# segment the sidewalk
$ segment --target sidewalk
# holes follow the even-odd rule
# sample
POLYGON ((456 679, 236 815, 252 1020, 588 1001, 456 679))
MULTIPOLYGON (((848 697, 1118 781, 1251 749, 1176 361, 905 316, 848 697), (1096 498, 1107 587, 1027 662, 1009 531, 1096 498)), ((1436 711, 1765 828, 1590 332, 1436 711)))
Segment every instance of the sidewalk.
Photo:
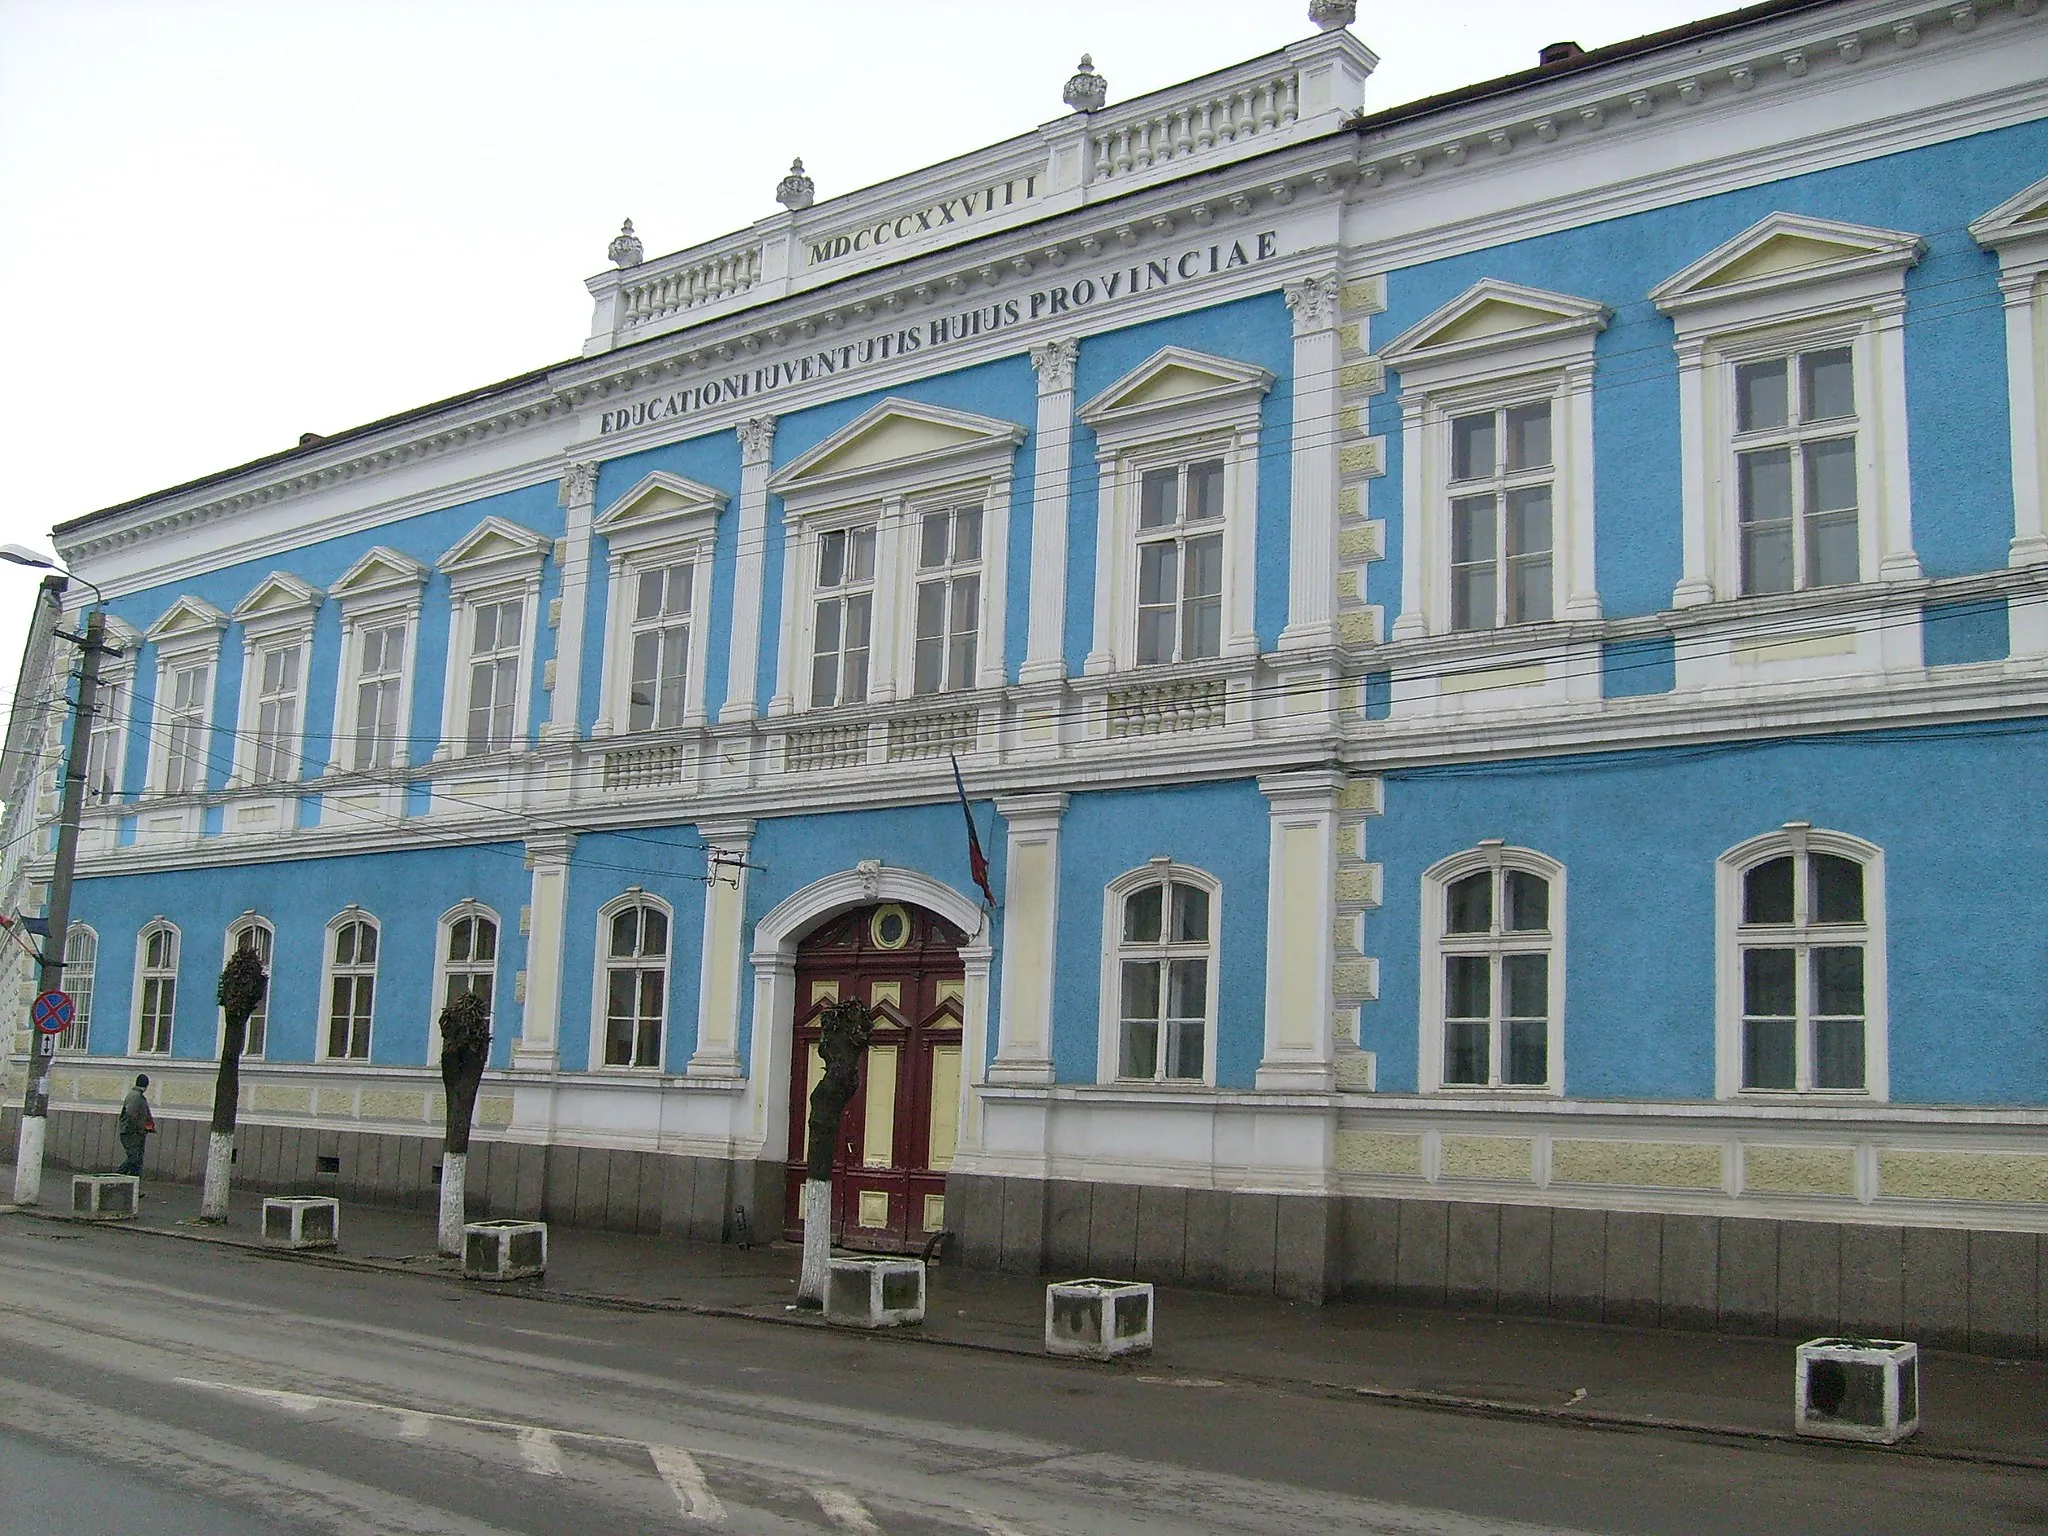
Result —
MULTIPOLYGON (((1288 1391, 1396 1402, 1427 1409, 1790 1440, 1793 1341, 1520 1319, 1348 1302, 1317 1306, 1160 1288, 1156 1351, 1124 1365, 1081 1369, 1125 1369, 1193 1381, 1231 1379, 1288 1391)), ((550 1267, 544 1282, 505 1287, 523 1296, 576 1304, 697 1311, 787 1326, 824 1327, 817 1314, 792 1310, 799 1252, 779 1241, 750 1249, 555 1225, 549 1227, 550 1267)), ((2048 1362, 1997 1360, 1944 1351, 1922 1351, 1923 1429, 1896 1452, 2048 1468, 2048 1362)), ((226 1227, 198 1226, 199 1188, 151 1181, 139 1220, 109 1225, 138 1234, 256 1247, 289 1259, 409 1273, 431 1283, 461 1283, 455 1262, 437 1257, 431 1213, 345 1203, 338 1252, 289 1255, 259 1239, 260 1194, 236 1192, 226 1227)), ((871 1335, 880 1343, 940 1345, 1040 1356, 1044 1279, 988 1274, 941 1264, 929 1276, 927 1317, 920 1327, 871 1335)), ((48 1194, 68 1187, 68 1173, 51 1172, 48 1194)), ((12 1190, 12 1170, 0 1164, 0 1191, 12 1190)), ((22 1211, 12 1219, 51 1219, 22 1211)))

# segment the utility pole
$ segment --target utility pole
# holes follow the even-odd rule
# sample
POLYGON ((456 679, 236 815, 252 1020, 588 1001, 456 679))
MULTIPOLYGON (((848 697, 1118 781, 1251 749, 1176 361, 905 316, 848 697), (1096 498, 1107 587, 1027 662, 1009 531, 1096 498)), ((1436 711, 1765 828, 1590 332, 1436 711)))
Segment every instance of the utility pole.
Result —
MULTIPOLYGON (((103 656, 107 654, 104 607, 97 603, 86 615, 83 635, 57 634, 82 648, 78 691, 72 702, 70 740, 47 909, 47 927, 39 960, 39 992, 62 990, 74 865, 90 755, 91 733, 103 656)), ((14 1201, 18 1206, 39 1204, 49 1098, 49 1081, 58 1035, 34 1030, 17 1155, 14 1201)))

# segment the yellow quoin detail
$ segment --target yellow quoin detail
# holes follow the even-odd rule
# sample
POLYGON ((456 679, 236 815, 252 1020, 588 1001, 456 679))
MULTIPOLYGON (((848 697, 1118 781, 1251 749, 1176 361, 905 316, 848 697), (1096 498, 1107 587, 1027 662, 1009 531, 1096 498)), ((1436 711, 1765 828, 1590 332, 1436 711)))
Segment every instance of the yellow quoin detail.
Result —
POLYGON ((1608 1140, 1557 1140, 1552 1146, 1552 1177, 1554 1182, 1623 1185, 1654 1188, 1717 1190, 1723 1185, 1722 1154, 1719 1145, 1608 1140))
POLYGON ((1343 365, 1339 371, 1340 388, 1344 390, 1376 393, 1384 389, 1384 365, 1377 359, 1363 361, 1343 365))
POLYGON ((1376 312, 1383 310, 1386 306, 1384 277, 1377 275, 1345 284, 1340 291, 1340 304, 1342 308, 1353 311, 1376 312))
POLYGON ((1533 1139, 1487 1136, 1447 1136, 1442 1141, 1441 1174, 1447 1178, 1462 1178, 1527 1181, 1533 1178, 1533 1139))
POLYGON ((1855 1193, 1855 1151, 1852 1147, 1820 1146, 1749 1146, 1743 1150, 1743 1187, 1746 1192, 1823 1195, 1853 1197, 1855 1193))
POLYGON ((1335 1166, 1340 1172, 1421 1177, 1422 1172, 1422 1143, 1420 1135, 1340 1131, 1334 1137, 1335 1166))
POLYGON ((2018 1154, 1945 1152, 1884 1149, 1879 1152, 1880 1194, 1889 1198, 2007 1203, 2048 1203, 2048 1156, 2018 1154))
POLYGON ((1340 450, 1339 461, 1340 474, 1374 476, 1381 474, 1383 462, 1382 440, 1376 437, 1346 445, 1340 450))

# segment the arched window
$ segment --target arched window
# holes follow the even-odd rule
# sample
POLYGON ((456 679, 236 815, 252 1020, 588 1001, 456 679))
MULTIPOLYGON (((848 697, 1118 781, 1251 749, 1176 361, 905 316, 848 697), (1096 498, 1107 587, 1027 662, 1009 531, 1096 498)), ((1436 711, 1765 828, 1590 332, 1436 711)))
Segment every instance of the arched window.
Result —
POLYGON ((72 998, 75 1008, 74 1022, 58 1037, 57 1048, 61 1051, 85 1051, 88 1047, 95 980, 98 940, 95 930, 82 923, 71 923, 67 933, 64 957, 64 989, 72 998))
POLYGON ((175 1015, 180 934, 174 925, 160 919, 146 926, 138 936, 138 965, 136 1047, 137 1054, 168 1054, 171 1048, 175 1015))
MULTIPOLYGON (((228 957, 238 948, 253 948, 260 963, 273 981, 274 930, 267 921, 250 910, 234 921, 228 929, 226 947, 228 957)), ((265 1051, 270 988, 267 984, 262 1000, 248 1021, 244 1049, 245 1056, 262 1057, 265 1051)))
POLYGON ((465 902, 443 917, 443 927, 441 1003, 444 1007, 462 994, 479 995, 488 1009, 494 1008, 498 945, 498 921, 494 913, 472 902, 465 902))
POLYGON ((667 993, 670 922, 667 909, 642 893, 633 892, 601 914, 605 1015, 602 1064, 612 1067, 659 1068, 662 1063, 662 1042, 667 993))
POLYGON ((1422 1037, 1417 1076, 1423 1092, 1441 1089, 1562 1091, 1564 872, 1561 865, 1535 852, 1490 839, 1431 868, 1423 878, 1422 1037))
POLYGON ((1882 852, 1860 840, 1790 822, 1778 832, 1750 841, 1722 857, 1717 885, 1721 935, 1719 1088, 1724 1096, 1734 1093, 1811 1093, 1886 1095, 1882 852))
POLYGON ((376 920, 352 906, 330 925, 326 1057, 335 1060, 368 1060, 370 1053, 380 935, 376 920))
POLYGON ((1202 1082, 1212 1081, 1217 937, 1220 927, 1220 886, 1211 876, 1160 857, 1110 885, 1106 913, 1105 978, 1104 1077, 1125 1081, 1202 1082))

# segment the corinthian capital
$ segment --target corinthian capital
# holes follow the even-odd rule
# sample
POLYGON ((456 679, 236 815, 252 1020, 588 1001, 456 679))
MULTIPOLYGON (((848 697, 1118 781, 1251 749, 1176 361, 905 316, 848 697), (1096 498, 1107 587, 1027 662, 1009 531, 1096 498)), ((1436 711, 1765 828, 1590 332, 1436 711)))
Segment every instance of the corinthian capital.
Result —
POLYGON ((593 462, 576 462, 567 466, 562 476, 558 498, 559 504, 565 508, 588 503, 594 500, 598 477, 599 465, 593 462))
POLYGON ((1077 338, 1062 338, 1033 346, 1030 350, 1030 360, 1038 375, 1040 394, 1073 389, 1079 344, 1077 338))
POLYGON ((767 462, 770 456, 778 418, 772 415, 764 415, 743 420, 736 428, 741 448, 743 464, 757 464, 767 462))
POLYGON ((1335 323, 1340 284, 1336 275, 1332 273, 1303 279, 1286 285, 1283 290, 1286 303, 1293 313, 1296 334, 1327 328, 1335 323))

